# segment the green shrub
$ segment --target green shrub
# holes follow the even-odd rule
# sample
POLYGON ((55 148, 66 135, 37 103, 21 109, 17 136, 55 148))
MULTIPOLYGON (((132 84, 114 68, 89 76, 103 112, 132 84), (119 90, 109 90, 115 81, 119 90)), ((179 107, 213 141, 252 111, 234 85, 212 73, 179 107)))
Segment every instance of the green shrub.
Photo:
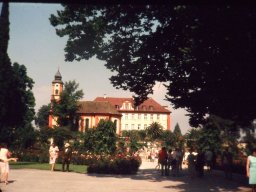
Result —
POLYGON ((101 156, 101 157, 97 159, 97 158, 88 165, 87 173, 95 173, 114 174, 136 174, 138 170, 140 165, 141 165, 141 161, 140 157, 136 156, 119 155, 115 156, 101 156))

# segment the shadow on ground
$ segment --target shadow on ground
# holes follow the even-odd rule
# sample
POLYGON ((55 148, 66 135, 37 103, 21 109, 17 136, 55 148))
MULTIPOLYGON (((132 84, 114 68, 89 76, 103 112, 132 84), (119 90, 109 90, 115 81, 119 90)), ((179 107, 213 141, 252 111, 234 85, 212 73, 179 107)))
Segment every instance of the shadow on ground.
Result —
POLYGON ((234 175, 233 179, 231 180, 226 179, 221 171, 214 171, 210 173, 205 173, 203 178, 196 177, 192 178, 188 177, 187 170, 183 170, 180 176, 175 177, 171 176, 161 176, 160 171, 155 169, 145 169, 137 171, 139 172, 135 175, 119 175, 97 174, 88 174, 88 176, 97 177, 99 178, 102 177, 127 178, 135 180, 145 180, 151 182, 158 182, 171 181, 163 187, 171 189, 182 192, 200 192, 198 191, 207 192, 221 192, 219 191, 233 192, 242 191, 247 192, 251 191, 246 177, 239 175, 234 175))

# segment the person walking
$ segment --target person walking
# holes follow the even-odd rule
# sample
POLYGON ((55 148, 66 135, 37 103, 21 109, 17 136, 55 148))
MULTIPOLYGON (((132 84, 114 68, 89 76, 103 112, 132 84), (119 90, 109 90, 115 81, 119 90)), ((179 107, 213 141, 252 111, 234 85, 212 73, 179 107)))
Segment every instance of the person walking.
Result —
POLYGON ((66 142, 65 147, 63 151, 62 158, 62 170, 63 172, 67 170, 69 173, 70 169, 69 171, 69 167, 71 160, 72 154, 72 150, 69 143, 67 143, 66 142), (65 166, 66 164, 66 168, 65 170, 65 166))
POLYGON ((193 151, 194 150, 190 149, 189 154, 187 158, 188 166, 188 173, 190 178, 194 178, 195 176, 196 169, 195 168, 195 158, 196 160, 194 153, 193 155, 193 151))
POLYGON ((213 164, 213 153, 210 149, 206 151, 205 154, 205 161, 208 173, 209 172, 211 172, 213 164))
POLYGON ((172 176, 179 176, 179 161, 180 155, 179 150, 177 147, 172 153, 172 160, 173 158, 172 163, 172 176))
POLYGON ((0 178, 3 179, 3 180, 6 185, 8 184, 8 180, 10 168, 9 167, 9 161, 15 161, 16 163, 17 159, 18 158, 9 158, 11 157, 11 153, 8 149, 6 144, 4 143, 3 142, 0 146, 0 166, 1 174, 0 178))
POLYGON ((59 150, 58 146, 57 146, 53 143, 52 143, 49 149, 49 164, 51 164, 51 171, 54 171, 57 158, 58 158, 59 150))
POLYGON ((231 152, 231 149, 226 148, 224 152, 222 154, 221 160, 223 169, 225 174, 225 177, 228 179, 232 179, 232 174, 233 160, 233 156, 231 152))
POLYGON ((205 165, 204 158, 204 153, 200 150, 198 150, 198 153, 196 157, 196 163, 195 165, 198 178, 199 177, 203 177, 204 175, 204 163, 205 165))
POLYGON ((169 149, 167 155, 167 175, 169 175, 170 171, 170 167, 172 171, 173 156, 172 158, 172 149, 169 149))
POLYGON ((163 148, 159 151, 159 161, 161 168, 161 175, 164 176, 162 175, 167 175, 167 156, 168 158, 167 152, 165 147, 161 147, 163 148))
POLYGON ((256 148, 254 148, 252 152, 252 155, 249 155, 247 159, 246 168, 246 174, 249 179, 249 183, 252 187, 252 192, 256 192, 256 148))

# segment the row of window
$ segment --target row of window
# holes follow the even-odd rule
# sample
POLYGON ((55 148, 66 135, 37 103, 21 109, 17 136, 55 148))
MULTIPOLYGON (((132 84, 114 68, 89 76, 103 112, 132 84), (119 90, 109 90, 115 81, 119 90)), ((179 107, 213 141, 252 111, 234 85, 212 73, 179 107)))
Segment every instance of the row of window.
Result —
MULTIPOLYGON (((125 103, 122 105, 122 109, 129 110, 133 110, 134 109, 132 105, 131 103, 125 103)), ((146 111, 147 110, 153 111, 154 109, 154 107, 152 106, 147 106, 143 105, 139 108, 142 110, 146 111)), ((119 108, 120 110, 119 105, 115 105, 115 108, 119 110, 119 108)), ((135 109, 136 110, 140 109, 137 107, 135 109)))
POLYGON ((151 125, 149 124, 124 124, 126 125, 122 125, 122 130, 140 130, 140 129, 144 130, 149 126, 151 125))
POLYGON ((135 129, 139 130, 143 128, 144 129, 145 129, 150 125, 144 124, 145 125, 141 124, 134 124, 128 125, 130 124, 125 124, 123 128, 122 126, 122 129, 127 130, 135 130, 135 129))
MULTIPOLYGON (((122 117, 122 119, 128 120, 129 119, 133 120, 137 119, 141 120, 139 119, 150 120, 160 120, 161 115, 159 114, 135 114, 131 113, 133 114, 128 113, 124 113, 122 117)), ((165 116, 162 116, 163 119, 165 116)))

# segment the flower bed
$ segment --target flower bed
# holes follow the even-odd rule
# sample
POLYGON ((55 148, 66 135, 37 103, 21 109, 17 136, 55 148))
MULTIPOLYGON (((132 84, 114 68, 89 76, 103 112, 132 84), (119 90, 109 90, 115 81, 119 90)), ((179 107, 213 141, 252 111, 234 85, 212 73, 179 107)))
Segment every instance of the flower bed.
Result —
POLYGON ((136 174, 141 164, 141 160, 139 156, 123 155, 119 154, 115 156, 101 155, 103 156, 91 156, 91 159, 87 161, 89 162, 87 170, 88 173, 93 173, 112 174, 136 174))

